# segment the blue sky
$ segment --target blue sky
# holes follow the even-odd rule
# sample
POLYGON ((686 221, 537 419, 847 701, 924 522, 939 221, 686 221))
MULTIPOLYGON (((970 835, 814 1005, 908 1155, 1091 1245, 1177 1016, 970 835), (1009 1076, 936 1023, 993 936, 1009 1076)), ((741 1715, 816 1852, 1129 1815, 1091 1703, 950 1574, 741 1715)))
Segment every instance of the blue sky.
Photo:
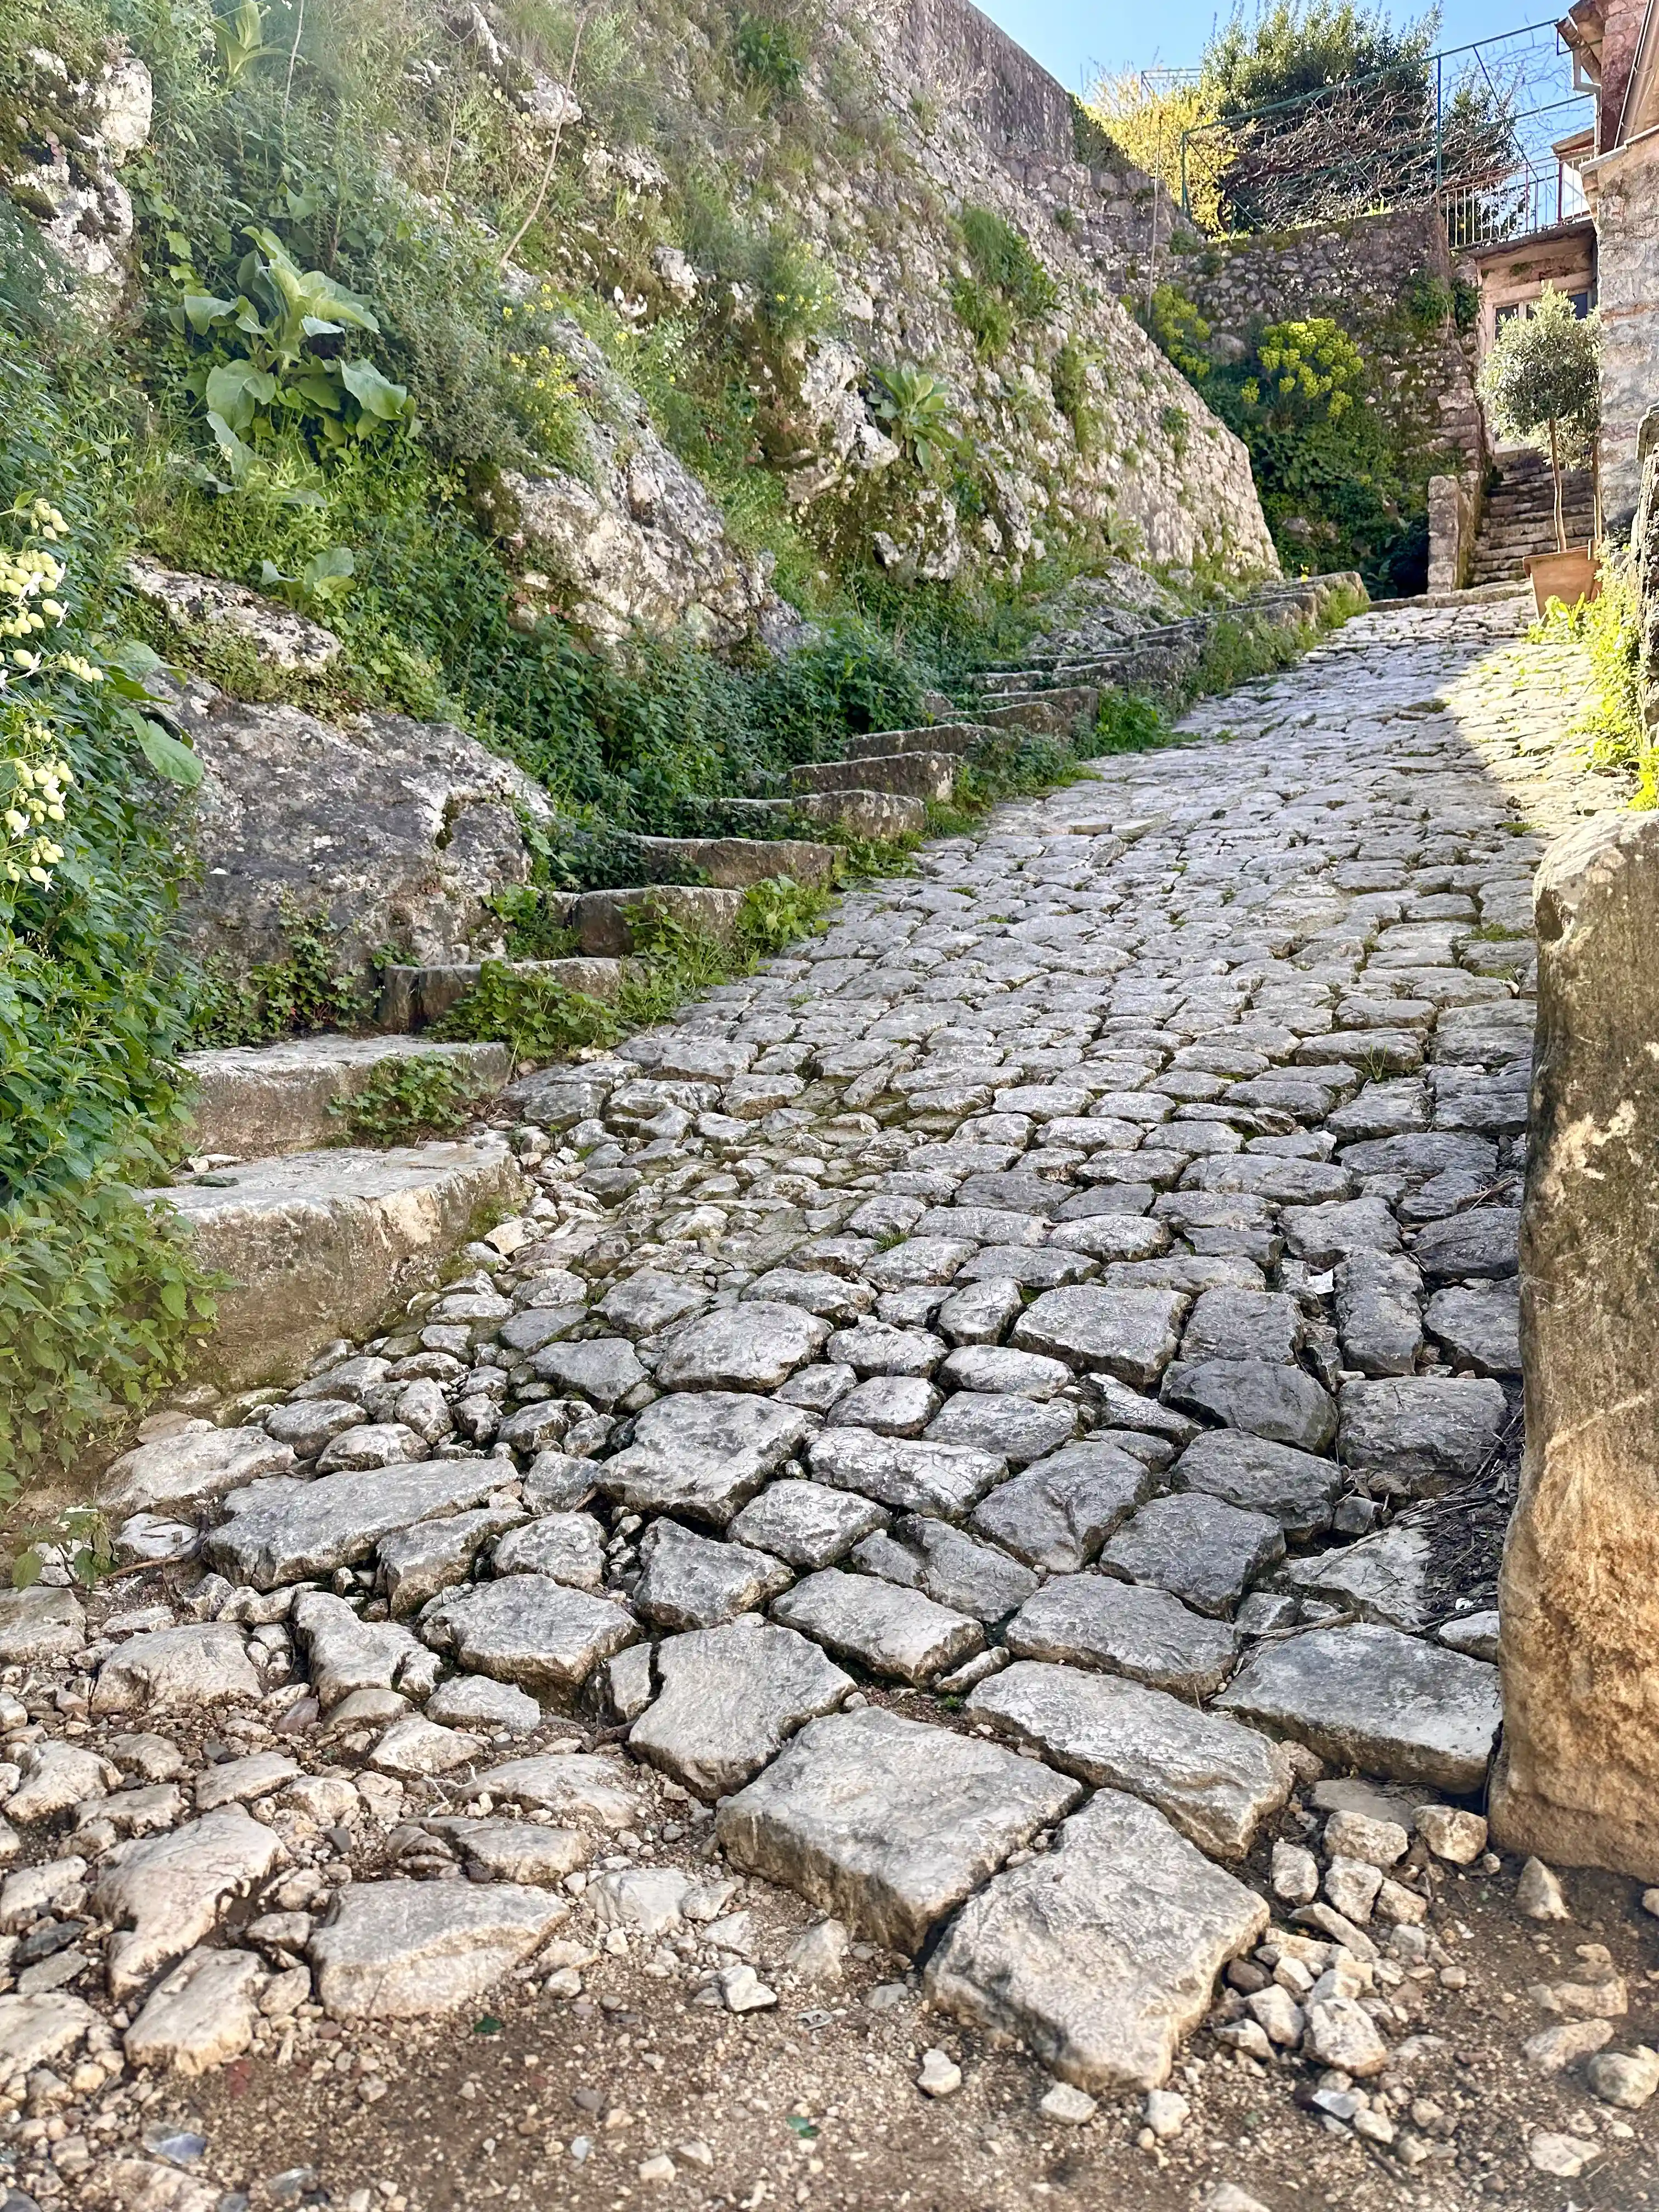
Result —
MULTIPOLYGON (((1224 0, 1106 0, 1106 4, 1084 4, 1084 0, 978 0, 978 4, 1072 90, 1080 89, 1098 64, 1111 70, 1196 64, 1216 17, 1230 11, 1224 0)), ((1442 12, 1441 46, 1455 46, 1549 19, 1557 12, 1544 0, 1447 0, 1442 12)), ((1411 7, 1394 9, 1397 20, 1413 20, 1421 10, 1411 7)))

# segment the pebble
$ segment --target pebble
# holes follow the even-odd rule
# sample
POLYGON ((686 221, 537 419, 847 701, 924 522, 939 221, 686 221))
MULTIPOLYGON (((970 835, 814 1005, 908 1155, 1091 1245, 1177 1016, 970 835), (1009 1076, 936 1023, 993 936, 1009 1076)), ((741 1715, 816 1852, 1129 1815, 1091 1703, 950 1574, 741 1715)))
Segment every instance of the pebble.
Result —
POLYGON ((1099 2108, 1096 2099, 1066 2082, 1056 2081, 1042 2099, 1039 2108, 1047 2118, 1059 2124, 1069 2126, 1083 2126, 1092 2119, 1099 2108))
POLYGON ((928 2096, 935 2099, 950 2097, 962 2087, 963 2075, 960 2067, 941 2048, 933 2047, 924 2052, 921 2069, 917 2076, 917 2086, 928 2096))
POLYGON ((1558 1875, 1536 1856, 1527 1858, 1517 1881, 1516 1898, 1517 1909, 1526 1917, 1535 1921, 1564 1922, 1571 1917, 1558 1875))

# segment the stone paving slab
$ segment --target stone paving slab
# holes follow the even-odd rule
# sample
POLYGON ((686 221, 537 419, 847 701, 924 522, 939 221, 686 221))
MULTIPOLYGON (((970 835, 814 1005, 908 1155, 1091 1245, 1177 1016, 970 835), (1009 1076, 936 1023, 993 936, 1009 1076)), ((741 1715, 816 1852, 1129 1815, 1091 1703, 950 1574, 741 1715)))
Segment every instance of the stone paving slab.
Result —
POLYGON ((872 1708, 811 1722, 761 1778, 720 1807, 716 1831, 733 1864, 795 1888, 872 1941, 914 1954, 937 1923, 1039 1830, 1050 1826, 1078 1801, 1080 1785, 1000 1747, 872 1708))
POLYGON ((939 2009, 1024 2043, 1059 2079, 1090 2093, 1158 2087, 1168 2079, 1176 2045, 1206 2010, 1217 1972, 1254 1944, 1268 1921, 1267 1905, 1249 1888, 1212 1864, 1150 1806, 1104 1788, 1061 1825, 1053 1850, 1026 1865, 999 1875, 963 1910, 929 1962, 926 1979, 929 1998, 939 2009))
POLYGON ((1022 1659, 974 1690, 967 1711, 1015 1741, 1034 1746, 1061 1770, 1093 1784, 1127 1790, 1155 1805, 1177 1828, 1212 1856, 1232 1860, 1243 1856, 1263 1819, 1286 1802, 1292 1774, 1283 1749, 1257 1732, 1219 1714, 1198 1711, 1182 1699, 1122 1677, 1022 1659))

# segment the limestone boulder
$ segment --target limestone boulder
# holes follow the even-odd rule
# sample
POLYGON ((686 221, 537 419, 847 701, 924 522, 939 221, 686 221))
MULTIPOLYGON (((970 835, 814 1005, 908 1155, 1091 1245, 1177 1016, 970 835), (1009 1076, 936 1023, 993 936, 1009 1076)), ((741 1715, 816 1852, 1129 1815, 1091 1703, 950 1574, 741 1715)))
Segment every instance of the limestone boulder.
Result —
POLYGON ((1659 1386, 1652 1357, 1652 1262, 1659 1243, 1659 1183, 1654 1177, 1650 1134, 1659 1120, 1659 985, 1652 959, 1653 915, 1659 911, 1659 816, 1607 812, 1582 824, 1548 849, 1535 880, 1540 1000, 1528 1163, 1522 1217, 1521 1334, 1526 1406, 1526 1455, 1499 1585, 1505 1741, 1490 1814, 1502 1845, 1556 1863, 1600 1864, 1651 1882, 1659 1881, 1659 1533, 1652 1504, 1659 1478, 1659 1386))

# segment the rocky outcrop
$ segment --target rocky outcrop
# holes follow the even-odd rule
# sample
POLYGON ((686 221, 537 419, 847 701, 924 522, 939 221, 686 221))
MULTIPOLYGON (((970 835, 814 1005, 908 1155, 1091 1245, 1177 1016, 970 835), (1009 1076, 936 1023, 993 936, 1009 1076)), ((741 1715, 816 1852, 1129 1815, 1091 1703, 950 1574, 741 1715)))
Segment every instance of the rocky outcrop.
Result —
POLYGON ((570 364, 582 404, 586 451, 581 469, 529 477, 508 471, 502 484, 517 513, 511 537, 526 564, 519 611, 526 621, 556 606, 599 638, 618 641, 636 627, 659 632, 683 626, 699 642, 729 646, 756 634, 777 648, 794 641, 802 626, 770 586, 771 556, 741 555, 727 536, 723 515, 709 493, 655 433, 643 403, 572 321, 558 325, 558 343, 570 364))
POLYGON ((1651 1133, 1659 1113, 1659 997, 1650 951, 1653 917, 1659 909, 1659 817, 1606 813, 1565 836, 1547 854, 1536 882, 1540 1008, 1531 1139, 1522 1225, 1522 1333, 1528 1439, 1521 1493, 1507 1543, 1500 1596, 1505 1750, 1492 1808, 1494 1829, 1506 1847, 1659 1881, 1659 1546, 1653 1503, 1659 1480, 1659 1397, 1652 1356, 1655 1255, 1659 1252, 1659 1194, 1652 1174, 1651 1133))
POLYGON ((179 720, 204 767, 192 830, 203 866, 185 915, 188 934, 198 952, 224 954, 238 967, 281 957, 288 944, 288 915, 324 914, 337 932, 337 955, 347 967, 362 972, 380 949, 393 944, 423 964, 440 964, 501 951, 501 925, 486 902, 495 888, 528 880, 531 860, 519 817, 550 822, 553 810, 545 793, 526 775, 454 727, 373 713, 336 726, 293 707, 241 703, 204 684, 190 685, 179 708, 179 720))
POLYGON ((78 76, 62 56, 46 49, 32 49, 19 98, 24 127, 18 152, 0 172, 0 184, 33 220, 60 267, 70 272, 78 307, 94 321, 108 322, 118 312, 130 271, 134 218, 131 197, 117 173, 148 142, 152 118, 152 85, 149 69, 132 51, 118 41, 93 72, 78 76))
POLYGON ((147 556, 135 556, 127 562, 127 578, 134 591, 162 612, 177 629, 227 632, 246 643, 263 662, 284 672, 320 672, 338 657, 343 647, 334 631, 272 599, 227 580, 173 571, 147 556))

